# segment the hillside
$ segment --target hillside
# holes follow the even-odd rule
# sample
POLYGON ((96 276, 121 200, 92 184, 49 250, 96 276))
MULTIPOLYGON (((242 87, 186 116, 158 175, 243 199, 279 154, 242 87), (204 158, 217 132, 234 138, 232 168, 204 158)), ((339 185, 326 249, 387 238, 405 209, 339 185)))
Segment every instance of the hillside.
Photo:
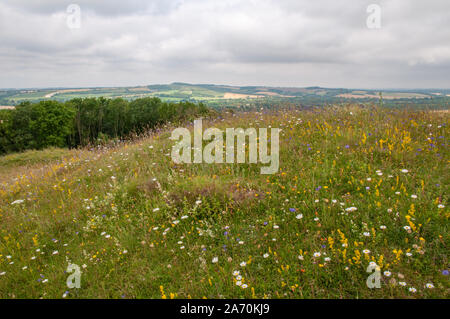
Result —
POLYGON ((412 105, 431 108, 444 108, 449 106, 450 98, 450 90, 446 89, 386 90, 368 90, 341 88, 304 87, 304 88, 290 87, 238 86, 205 84, 173 83, 172 84, 154 85, 130 87, 92 88, 75 88, 19 89, 0 90, 0 105, 16 105, 25 101, 35 102, 44 100, 52 100, 65 101, 75 98, 95 97, 122 98, 130 100, 147 97, 158 97, 165 101, 177 102, 181 101, 204 102, 212 106, 219 107, 227 106, 236 107, 243 107, 258 104, 266 104, 273 105, 281 102, 302 104, 307 106, 342 103, 352 103, 356 101, 361 103, 378 101, 381 93, 387 104, 394 106, 412 105))
MULTIPOLYGON (((158 131, 114 147, 75 150, 53 149, 0 156, 0 298, 348 298, 448 298, 448 184, 448 129, 449 113, 350 107, 342 108, 327 107, 323 109, 228 113, 214 119, 204 120, 204 127, 265 127, 280 128, 280 170, 274 175, 260 175, 260 164, 174 164, 169 156, 173 142, 169 138, 173 127, 165 126, 158 131), (368 266, 372 261, 381 268, 381 289, 369 289, 366 285, 368 266), (81 289, 68 289, 66 269, 71 262, 81 267, 81 289)), ((259 89, 236 90, 237 94, 259 94, 259 89)), ((203 87, 202 95, 213 95, 218 91, 203 87)))

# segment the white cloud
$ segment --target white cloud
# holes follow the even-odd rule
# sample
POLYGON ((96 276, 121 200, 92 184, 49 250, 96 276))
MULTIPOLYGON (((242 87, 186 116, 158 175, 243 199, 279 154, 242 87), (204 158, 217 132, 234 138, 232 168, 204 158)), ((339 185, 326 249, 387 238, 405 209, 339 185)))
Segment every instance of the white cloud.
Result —
POLYGON ((374 1, 348 0, 341 1, 275 0, 211 0, 105 1, 89 0, 77 1, 82 11, 81 29, 69 29, 66 24, 66 8, 72 1, 47 0, 36 2, 21 0, 4 0, 0 5, 0 87, 91 86, 152 84, 178 81, 212 83, 304 86, 313 85, 341 87, 450 87, 450 27, 447 20, 450 12, 450 3, 445 0, 378 0, 382 10, 382 28, 372 31, 366 27, 366 7, 374 1))

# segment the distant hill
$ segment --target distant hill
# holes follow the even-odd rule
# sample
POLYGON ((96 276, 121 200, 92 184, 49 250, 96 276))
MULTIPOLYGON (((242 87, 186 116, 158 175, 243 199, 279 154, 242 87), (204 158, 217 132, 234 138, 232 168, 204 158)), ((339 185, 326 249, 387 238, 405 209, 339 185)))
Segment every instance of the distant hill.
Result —
MULTIPOLYGON (((25 101, 35 102, 50 99, 63 101, 75 98, 93 97, 122 98, 130 100, 145 97, 157 97, 167 101, 201 101, 214 106, 237 106, 259 103, 261 101, 275 102, 284 101, 311 105, 330 104, 344 102, 353 102, 358 101, 363 102, 380 100, 380 90, 351 89, 343 88, 324 88, 317 86, 306 87, 302 88, 294 87, 241 86, 206 84, 193 84, 177 82, 170 84, 160 84, 144 86, 126 87, 59 88, 31 89, 8 89, 0 90, 0 105, 13 106, 25 101)), ((425 104, 448 105, 450 98, 450 89, 430 89, 402 90, 381 90, 382 99, 395 104, 406 101, 415 104, 425 104)))

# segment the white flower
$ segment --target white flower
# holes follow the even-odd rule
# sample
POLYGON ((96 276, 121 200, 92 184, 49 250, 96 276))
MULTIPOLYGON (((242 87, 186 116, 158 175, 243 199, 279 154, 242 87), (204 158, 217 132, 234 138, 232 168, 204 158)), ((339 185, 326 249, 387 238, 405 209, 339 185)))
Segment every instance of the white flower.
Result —
POLYGON ((25 270, 29 267, 25 266, 21 268, 23 269, 21 270, 25 270))
POLYGON ((0 275, 1 276, 5 275, 7 273, 5 272, 1 272, 0 275))
POLYGON ((355 207, 349 207, 345 209, 347 212, 353 212, 357 210, 357 208, 355 207))
POLYGON ((105 238, 108 238, 112 237, 108 234, 109 235, 105 235, 105 238))
POLYGON ((367 237, 371 236, 370 235, 370 232, 364 232, 363 235, 367 237))
POLYGON ((401 172, 403 173, 407 173, 410 172, 406 169, 402 169, 401 172))
POLYGON ((66 298, 68 294, 66 293, 65 292, 62 296, 62 298, 66 298))
POLYGON ((156 212, 160 210, 159 208, 155 208, 154 207, 153 212, 156 212))
POLYGON ((246 289, 248 287, 247 284, 243 284, 242 286, 241 284, 241 288, 246 289))
POLYGON ((48 281, 48 279, 45 279, 41 282, 43 283, 47 283, 48 281))
POLYGON ((314 217, 314 221, 319 221, 319 218, 317 216, 315 219, 314 217))
POLYGON ((242 276, 238 275, 237 277, 236 275, 236 280, 239 281, 243 280, 242 279, 242 276))
POLYGON ((273 228, 275 229, 279 229, 279 226, 278 225, 274 225, 273 228))
POLYGON ((406 282, 399 282, 399 285, 402 286, 406 286, 406 282))
POLYGON ((242 245, 244 244, 244 241, 239 241, 239 244, 242 245))
POLYGON ((329 257, 328 257, 324 258, 325 263, 326 262, 328 262, 332 259, 329 257))
POLYGON ((438 207, 438 208, 443 209, 445 206, 443 204, 439 204, 438 207))
POLYGON ((316 252, 312 255, 315 257, 320 257, 321 255, 321 253, 320 252, 316 252))
POLYGON ((237 276, 240 275, 240 272, 236 270, 234 271, 233 272, 233 276, 237 276))
POLYGON ((185 215, 180 218, 183 220, 189 217, 186 215, 185 215))
POLYGON ((380 228, 381 229, 383 230, 387 228, 385 225, 381 225, 380 228))
POLYGON ((236 284, 237 286, 241 286, 242 284, 242 282, 241 281, 237 281, 236 284))
POLYGON ((364 249, 363 252, 365 254, 369 254, 370 252, 370 250, 366 249, 364 249))
POLYGON ((408 252, 407 251, 406 256, 410 257, 411 255, 412 257, 412 253, 408 252))
POLYGON ((263 256, 263 258, 268 258, 269 256, 268 252, 267 254, 266 252, 263 256))
POLYGON ((20 200, 22 199, 14 201, 11 203, 11 205, 20 204, 24 202, 24 200, 20 200))
POLYGON ((246 266, 246 262, 244 261, 240 263, 241 268, 242 267, 245 267, 246 266))
POLYGON ((415 293, 417 291, 416 288, 412 287, 410 287, 409 290, 410 292, 415 293))
POLYGON ((55 252, 54 250, 52 254, 54 255, 58 254, 58 253, 57 249, 55 252))
POLYGON ((106 232, 102 232, 101 235, 102 236, 106 234, 106 232))
POLYGON ((409 226, 404 226, 403 228, 408 231, 409 230, 411 230, 411 227, 409 226))
POLYGON ((411 195, 411 198, 416 199, 417 197, 417 195, 413 195, 415 194, 411 195))
POLYGON ((218 261, 218 257, 214 257, 212 260, 212 263, 217 263, 218 261))
POLYGON ((296 217, 296 219, 302 219, 303 218, 303 214, 298 214, 296 217))
POLYGON ((198 200, 194 203, 197 205, 201 204, 203 202, 200 200, 198 200))
POLYGON ((433 289, 434 287, 435 286, 431 283, 428 283, 424 286, 429 289, 433 289))
POLYGON ((389 271, 384 271, 383 275, 384 273, 384 276, 389 277, 390 277, 392 273, 389 271))
POLYGON ((304 260, 304 256, 300 255, 298 257, 299 260, 304 260))

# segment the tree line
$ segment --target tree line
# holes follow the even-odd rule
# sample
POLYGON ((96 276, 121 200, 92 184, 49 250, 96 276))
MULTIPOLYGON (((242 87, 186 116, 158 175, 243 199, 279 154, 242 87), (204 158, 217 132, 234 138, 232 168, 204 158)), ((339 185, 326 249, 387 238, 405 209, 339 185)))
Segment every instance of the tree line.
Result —
POLYGON ((130 101, 121 98, 109 99, 101 97, 99 98, 76 98, 65 102, 51 101, 41 101, 37 103, 23 102, 11 110, 0 110, 0 154, 23 151, 29 149, 41 149, 52 146, 73 148, 79 146, 94 145, 104 140, 122 138, 135 134, 139 134, 165 123, 190 120, 197 116, 208 113, 208 108, 201 103, 197 104, 189 102, 164 102, 157 98, 146 97, 130 101))

